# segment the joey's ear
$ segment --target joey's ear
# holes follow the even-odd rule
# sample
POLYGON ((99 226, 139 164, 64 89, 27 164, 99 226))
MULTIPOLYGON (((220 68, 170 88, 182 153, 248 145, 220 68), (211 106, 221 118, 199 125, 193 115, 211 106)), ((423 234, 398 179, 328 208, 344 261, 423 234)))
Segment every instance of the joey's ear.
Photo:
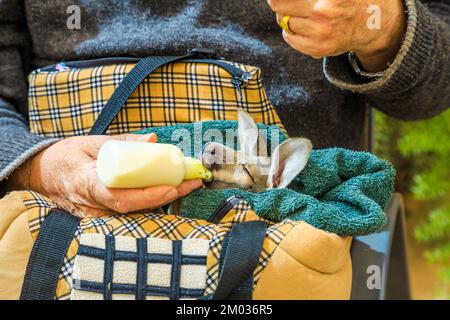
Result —
POLYGON ((253 156, 267 156, 267 145, 265 140, 259 133, 258 128, 252 117, 247 112, 242 109, 238 109, 238 138, 240 146, 239 150, 246 155, 253 156))
POLYGON ((309 139, 299 138, 293 138, 285 141, 274 150, 271 160, 271 166, 269 171, 268 182, 269 188, 286 188, 292 180, 304 169, 310 156, 312 148, 312 144, 309 139))

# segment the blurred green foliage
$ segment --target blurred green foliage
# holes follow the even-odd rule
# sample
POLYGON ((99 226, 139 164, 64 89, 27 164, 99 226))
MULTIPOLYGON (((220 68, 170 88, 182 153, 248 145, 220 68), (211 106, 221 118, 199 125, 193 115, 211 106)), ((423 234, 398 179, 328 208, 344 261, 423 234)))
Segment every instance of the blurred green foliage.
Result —
POLYGON ((429 120, 410 122, 404 122, 390 118, 380 113, 376 112, 376 153, 388 159, 396 166, 398 173, 397 188, 400 192, 412 195, 415 199, 426 202, 430 209, 423 221, 414 231, 414 236, 417 241, 430 245, 432 248, 425 253, 427 260, 433 263, 438 263, 442 266, 440 274, 442 281, 442 291, 438 294, 449 298, 450 292, 450 109, 439 116, 429 120))

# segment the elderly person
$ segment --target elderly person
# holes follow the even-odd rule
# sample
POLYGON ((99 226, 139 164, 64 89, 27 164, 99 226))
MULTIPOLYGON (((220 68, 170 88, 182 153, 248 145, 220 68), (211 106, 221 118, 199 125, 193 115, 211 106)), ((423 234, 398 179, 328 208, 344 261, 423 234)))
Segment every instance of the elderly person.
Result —
POLYGON ((78 0, 69 2, 80 7, 80 27, 69 28, 68 2, 61 0, 42 2, 27 0, 0 0, 0 180, 4 191, 29 188, 38 191, 75 214, 95 216, 107 210, 123 212, 159 206, 187 193, 202 185, 199 181, 186 182, 177 188, 164 186, 135 190, 108 190, 99 183, 95 173, 95 158, 101 143, 108 139, 155 140, 154 136, 125 135, 116 137, 94 136, 57 140, 31 134, 28 129, 26 75, 32 69, 64 60, 77 60, 117 55, 136 56, 182 54, 194 47, 212 48, 228 59, 259 66, 262 70, 269 95, 290 135, 302 135, 311 139, 316 147, 339 146, 364 150, 367 107, 372 106, 396 118, 410 120, 429 118, 440 113, 450 105, 450 0, 268 0, 224 1, 204 0, 92 1, 78 0), (284 27, 282 33, 275 19, 284 27))

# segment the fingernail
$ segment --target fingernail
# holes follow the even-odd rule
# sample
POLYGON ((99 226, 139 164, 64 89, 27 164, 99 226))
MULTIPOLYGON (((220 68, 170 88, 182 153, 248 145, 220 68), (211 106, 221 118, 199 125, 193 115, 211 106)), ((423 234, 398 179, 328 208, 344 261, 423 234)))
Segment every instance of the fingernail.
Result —
POLYGON ((150 133, 148 136, 148 140, 146 141, 151 142, 157 142, 157 135, 154 133, 150 133))
POLYGON ((168 201, 176 199, 176 198, 178 195, 178 193, 176 189, 173 189, 171 190, 165 194, 163 198, 164 198, 164 201, 168 201))
POLYGON ((137 141, 148 142, 154 142, 155 139, 156 141, 156 135, 153 133, 149 133, 151 134, 133 134, 131 138, 137 141))

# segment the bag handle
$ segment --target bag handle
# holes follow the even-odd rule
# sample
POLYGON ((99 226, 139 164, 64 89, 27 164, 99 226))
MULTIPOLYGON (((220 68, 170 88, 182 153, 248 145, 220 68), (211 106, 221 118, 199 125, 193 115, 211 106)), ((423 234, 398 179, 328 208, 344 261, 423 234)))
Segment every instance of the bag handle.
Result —
POLYGON ((31 252, 26 271, 20 297, 21 300, 53 300, 55 296, 56 288, 60 271, 64 262, 64 258, 80 222, 80 219, 67 212, 57 209, 52 209, 43 222, 40 230, 31 252))
POLYGON ((253 284, 252 274, 258 264, 262 249, 268 223, 264 221, 252 221, 235 224, 226 239, 223 246, 221 255, 222 265, 218 285, 215 292, 208 298, 216 300, 230 299, 241 300, 249 300, 252 298, 253 284))

